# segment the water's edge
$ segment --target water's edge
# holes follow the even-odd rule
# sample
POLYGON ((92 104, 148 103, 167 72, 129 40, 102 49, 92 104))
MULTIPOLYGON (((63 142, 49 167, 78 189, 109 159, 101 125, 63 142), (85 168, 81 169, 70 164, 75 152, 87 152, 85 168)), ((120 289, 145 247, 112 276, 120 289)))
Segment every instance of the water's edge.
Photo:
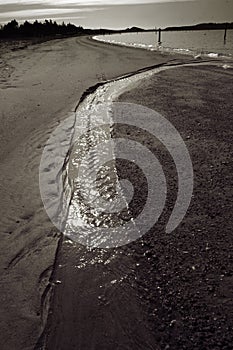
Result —
MULTIPOLYGON (((176 46, 178 47, 163 46, 162 43, 152 44, 145 43, 141 42, 131 42, 121 40, 117 39, 114 39, 117 34, 110 34, 106 35, 97 35, 92 37, 93 40, 119 46, 128 47, 158 52, 162 53, 175 54, 180 54, 188 56, 206 58, 204 57, 212 58, 227 59, 232 60, 232 53, 226 53, 215 50, 207 49, 195 48, 182 47, 176 46)), ((131 34, 124 34, 129 36, 131 34)), ((130 33, 133 35, 136 33, 130 33)), ((141 34, 146 34, 145 32, 141 34)), ((125 36, 123 34, 120 36, 125 36)))

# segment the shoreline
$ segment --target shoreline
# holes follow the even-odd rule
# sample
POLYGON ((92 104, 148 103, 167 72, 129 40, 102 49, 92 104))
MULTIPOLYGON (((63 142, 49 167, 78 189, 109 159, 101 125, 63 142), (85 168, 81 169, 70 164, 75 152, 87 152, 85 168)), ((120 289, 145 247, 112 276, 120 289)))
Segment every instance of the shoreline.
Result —
MULTIPOLYGON (((99 39, 98 36, 93 36, 92 39, 99 42, 105 43, 110 45, 114 45, 124 47, 128 47, 132 48, 145 50, 149 51, 156 52, 163 54, 174 55, 174 56, 179 55, 186 56, 190 56, 196 59, 215 59, 222 60, 233 61, 233 55, 231 54, 218 53, 210 51, 204 52, 195 51, 190 49, 180 48, 170 48, 166 47, 149 45, 145 44, 133 43, 128 43, 120 42, 120 41, 99 39)), ((109 34, 109 36, 113 35, 114 36, 116 34, 109 34)))
MULTIPOLYGON (((98 284, 102 280, 102 273, 104 269, 100 268, 98 273, 97 281, 92 283, 91 279, 93 279, 94 275, 90 266, 87 269, 86 273, 84 271, 83 276, 82 273, 77 275, 77 271, 75 270, 75 264, 79 264, 80 256, 84 256, 87 261, 92 259, 94 254, 94 259, 98 259, 99 253, 95 252, 92 254, 85 251, 85 249, 79 247, 77 249, 67 246, 67 244, 64 245, 66 248, 59 252, 60 256, 57 258, 57 269, 59 264, 62 264, 62 269, 58 269, 59 271, 55 271, 55 274, 61 274, 62 278, 65 278, 67 280, 67 286, 69 285, 70 290, 67 290, 69 299, 69 293, 72 294, 72 289, 76 290, 77 286, 79 286, 79 291, 82 293, 81 299, 78 301, 76 300, 76 304, 73 304, 74 310, 73 313, 70 314, 71 319, 71 334, 68 329, 64 330, 74 337, 74 343, 76 338, 76 342, 80 341, 81 343, 78 343, 83 345, 80 348, 84 349, 88 344, 82 343, 85 337, 85 334, 87 337, 88 329, 83 328, 83 335, 80 336, 75 335, 75 332, 72 334, 72 328, 73 332, 76 328, 72 322, 75 322, 76 311, 78 312, 79 308, 83 316, 87 316, 93 312, 93 310, 97 311, 98 314, 102 310, 101 313, 103 312, 104 315, 104 310, 107 306, 104 307, 104 309, 101 309, 100 305, 97 302, 96 306, 94 300, 96 301, 95 297, 94 300, 92 300, 93 295, 96 293, 95 289, 98 284), (94 294, 88 295, 82 294, 83 286, 82 283, 86 284, 86 287, 88 291, 88 287, 94 294), (89 306, 87 312, 83 308, 83 302, 88 304, 90 302, 90 307, 89 306), (88 276, 89 276, 90 281, 88 281, 88 276), (80 337, 84 337, 82 340, 80 337), (77 285, 74 283, 77 282, 77 285)), ((125 75, 128 67, 134 67, 142 65, 144 62, 146 53, 142 49, 143 53, 138 52, 138 54, 133 53, 135 50, 131 51, 133 49, 127 50, 124 48, 124 50, 113 48, 114 52, 112 53, 111 59, 113 61, 110 61, 107 76, 103 77, 102 73, 97 73, 100 74, 99 78, 97 76, 89 78, 88 82, 86 81, 86 89, 83 89, 84 85, 82 85, 79 92, 79 101, 82 100, 82 96, 86 96, 90 91, 90 85, 97 82, 99 80, 98 86, 105 83, 102 82, 103 80, 105 81, 108 76, 113 76, 113 80, 116 79, 116 80, 120 78, 117 78, 121 69, 122 71, 125 71, 125 75), (122 57, 120 57, 125 49, 130 57, 130 52, 132 52, 132 59, 134 60, 134 63, 130 62, 129 57, 124 57, 125 63, 128 62, 128 67, 118 68, 118 72, 111 73, 111 66, 113 62, 114 58, 118 51, 119 62, 123 65, 122 57), (135 62, 135 56, 138 55, 138 61, 135 62)), ((39 209, 37 213, 32 214, 32 212, 27 212, 26 215, 21 214, 21 217, 25 219, 20 219, 20 224, 21 224, 21 220, 25 220, 27 222, 32 220, 33 217, 37 217, 37 223, 35 221, 28 227, 23 227, 24 231, 21 231, 17 228, 16 235, 14 234, 14 230, 12 230, 15 237, 13 239, 18 239, 21 233, 21 232, 27 232, 28 229, 32 230, 33 233, 34 227, 37 227, 40 220, 40 226, 42 222, 42 226, 36 235, 37 236, 36 244, 40 242, 40 238, 42 233, 43 237, 43 233, 46 229, 47 231, 50 230, 50 234, 55 235, 55 237, 50 236, 50 243, 47 238, 47 241, 44 241, 41 247, 37 247, 36 249, 40 250, 43 246, 44 249, 48 249, 48 246, 53 246, 53 256, 55 256, 55 252, 57 248, 57 244, 54 243, 54 237, 56 241, 59 239, 58 234, 54 228, 52 227, 53 225, 50 224, 47 217, 44 221, 44 211, 41 209, 41 202, 37 209, 39 209)), ((40 253, 35 255, 30 261, 30 249, 33 251, 35 249, 35 245, 31 245, 31 249, 29 245, 29 249, 27 250, 23 248, 23 251, 20 251, 13 257, 13 260, 11 258, 10 266, 17 270, 9 274, 8 280, 12 279, 12 275, 16 282, 15 287, 21 283, 20 275, 23 270, 27 274, 28 269, 31 268, 31 264, 33 260, 35 260, 35 257, 41 261, 40 253)), ((23 336, 25 340, 23 340, 22 345, 17 344, 15 345, 14 341, 19 340, 17 338, 18 337, 17 331, 13 331, 13 335, 11 331, 8 331, 8 334, 11 334, 11 339, 9 340, 5 335, 4 343, 0 340, 0 343, 7 344, 8 347, 5 348, 8 350, 16 349, 17 346, 17 350, 22 349, 25 349, 27 343, 28 348, 32 348, 32 345, 38 338, 40 332, 38 330, 40 322, 38 322, 38 316, 40 317, 40 315, 37 315, 37 321, 35 326, 35 323, 33 327, 35 327, 32 335, 30 341, 27 340, 30 332, 32 332, 32 326, 28 323, 27 330, 24 329, 25 334, 23 336)), ((66 312, 69 311, 69 305, 62 305, 61 302, 63 298, 66 297, 65 290, 59 294, 59 289, 64 288, 62 285, 54 284, 56 293, 54 301, 58 308, 58 312, 60 312, 62 307, 68 308, 65 310, 65 313, 61 315, 58 314, 53 317, 58 317, 58 325, 59 323, 59 317, 65 317, 66 312), (63 295, 61 300, 61 295, 63 295)), ((48 281, 51 279, 50 282, 54 283, 55 275, 51 275, 54 271, 51 265, 48 271, 48 263, 44 264, 44 271, 41 272, 40 277, 42 291, 45 290, 46 286, 48 286, 48 281)), ((102 57, 101 50, 103 50, 110 53, 112 48, 107 48, 108 44, 100 45, 92 43, 92 40, 89 39, 80 39, 84 48, 94 47, 98 49, 100 53, 99 58, 102 57)), ((40 141, 40 148, 38 150, 41 150, 41 144, 44 144, 42 142, 45 142, 46 138, 48 138, 49 133, 53 130, 54 127, 58 124, 59 120, 62 120, 69 110, 63 112, 59 111, 59 118, 56 116, 52 120, 53 121, 48 133, 46 132, 46 137, 43 137, 43 141, 40 141)), ((130 287, 130 297, 132 297, 132 300, 127 299, 128 304, 129 303, 129 310, 131 306, 131 311, 133 311, 136 305, 140 305, 138 303, 139 301, 137 297, 135 297, 135 293, 133 289, 131 290, 132 287, 130 287)), ((122 294, 122 290, 117 293, 118 297, 115 301, 112 300, 111 307, 115 308, 115 312, 119 306, 118 304, 120 299, 124 295, 125 292, 127 292, 127 288, 130 286, 126 284, 124 289, 124 293, 122 294)), ((149 340, 148 340, 148 349, 153 348, 153 350, 156 348, 151 346, 155 346, 155 340, 151 338, 151 332, 146 332, 144 335, 143 332, 141 334, 141 338, 144 339, 146 333, 149 340)), ((167 57, 171 57, 169 55, 157 55, 155 53, 154 58, 152 56, 147 58, 148 63, 152 62, 153 59, 156 59, 156 55, 161 60, 165 61, 160 64, 163 65, 165 63, 167 57)), ((8 157, 6 156, 3 157, 3 165, 9 162, 9 157, 15 154, 14 147, 8 157)), ((119 266, 116 265, 113 269, 114 273, 109 273, 108 280, 113 277, 115 273, 120 275, 118 270, 119 266)), ((39 152, 36 162, 32 164, 34 169, 34 177, 36 173, 38 162, 40 158, 41 151, 39 152)), ((24 302, 24 305, 19 313, 19 320, 22 318, 22 310, 24 314, 29 304, 24 302)), ((126 269, 128 271, 129 268, 132 267, 132 261, 127 259, 125 261, 127 267, 126 269)), ((141 307, 139 307, 140 311, 136 312, 136 315, 143 315, 144 319, 147 319, 147 314, 141 313, 141 307)), ((30 202, 33 199, 33 193, 25 197, 26 201, 30 202)), ((101 67, 100 72, 102 70, 103 73, 106 75, 106 61, 105 64, 101 67)), ((50 260, 49 264, 53 259, 48 259, 48 254, 51 255, 51 249, 44 254, 43 259, 46 255, 48 260, 50 260)), ((26 317, 28 320, 34 317, 32 312, 23 317, 26 317)), ((74 96, 75 94, 73 94, 72 99, 73 99, 72 106, 78 106, 80 102, 78 104, 77 101, 74 103, 74 96)), ((60 346, 59 334, 56 335, 58 338, 54 340, 57 342, 57 346, 60 346)), ((73 340, 69 340, 68 337, 64 339, 64 341, 70 342, 70 347, 72 345, 73 340)), ((28 284, 27 288, 29 290, 31 287, 32 289, 35 288, 35 285, 38 284, 34 282, 34 287, 32 282, 32 286, 30 287, 28 284)), ((97 331, 95 334, 97 338, 95 339, 101 341, 100 336, 97 331)), ((28 155, 25 153, 25 148, 23 153, 21 153, 21 158, 18 159, 22 161, 22 156, 28 155)), ((34 194, 34 199, 38 201, 38 193, 34 194)), ((104 260, 106 260, 107 256, 110 255, 106 252, 104 254, 104 260)), ((54 346, 53 341, 54 339, 52 339, 52 344, 50 340, 48 346, 54 346)), ((40 268, 33 272, 31 275, 39 273, 35 271, 43 270, 40 268)), ((44 127, 41 128, 40 135, 42 135, 44 131, 44 127)), ((64 41, 72 41, 72 39, 64 39, 62 40, 65 45, 64 41)), ((125 304, 123 303, 119 309, 123 310, 125 304)), ((62 43, 53 44, 55 45, 55 50, 57 45, 62 45, 62 43)), ((52 50, 45 47, 45 52, 52 50)), ((111 288, 110 287, 105 290, 108 290, 111 294, 111 288)), ((55 280, 60 280, 60 277, 58 275, 55 280)), ((6 290, 7 290, 7 286, 10 286, 9 280, 8 284, 6 284, 6 290)), ((79 326, 81 326, 81 319, 79 318, 79 326)), ((52 335, 53 329, 48 330, 52 335)), ((123 249, 124 253, 127 251, 128 248, 123 249)), ((24 176, 25 168, 23 169, 23 176, 22 181, 24 176)), ((26 294, 25 291, 21 294, 25 296, 26 294)), ((27 168, 27 171, 30 169, 31 165, 27 168)), ((18 191, 19 194, 22 196, 21 191, 18 191)), ((35 298, 33 302, 37 304, 38 300, 35 302, 35 298)), ((8 317, 10 323, 11 315, 8 317)), ((26 235, 25 239, 28 240, 28 236, 26 235)), ((125 338, 122 338, 122 345, 125 338)), ((15 161, 16 158, 14 155, 13 160, 15 161)), ((5 184, 7 184, 7 179, 5 180, 5 184)), ((4 260, 8 262, 9 258, 4 260)), ((17 298, 15 302, 17 307, 17 298)), ((84 79, 84 75, 82 75, 82 79, 84 79)), ((33 136, 36 141, 38 139, 33 136)), ((22 142, 20 143, 20 147, 22 146, 22 142)), ((138 342, 142 344, 142 340, 138 342)), ((71 88, 67 85, 66 88, 71 88)), ((50 94, 53 91, 50 89, 50 94)), ((90 324, 85 326, 90 327, 90 324)), ((24 186, 25 186, 25 179, 24 179, 24 186)), ((9 169, 13 168, 8 166, 9 169)), ((38 49, 42 47, 40 45, 38 49)), ((143 67, 142 69, 148 69, 143 67)), ((32 98, 36 97, 32 95, 32 98)), ((16 243, 13 240, 12 243, 16 243)), ((9 247, 7 243, 6 247, 9 247)), ((35 289, 33 293, 35 295, 35 289)), ((78 296, 78 293, 74 295, 78 296)), ((30 307, 34 307, 32 304, 30 307)), ((15 314, 12 315, 15 318, 15 314)), ((98 322, 97 318, 95 322, 98 322)), ((179 55, 179 60, 181 55, 179 55)), ((74 64, 72 68, 75 67, 74 64)), ((67 71, 64 76, 66 76, 67 71)), ((71 106, 70 101, 69 106, 71 106)), ((4 266, 4 261, 3 261, 3 266, 4 266)), ((51 328, 51 323, 49 327, 51 328)), ((29 295, 32 292, 30 291, 29 295)), ((104 325, 107 327, 107 324, 104 325)), ((33 82, 38 83, 36 81, 33 82)), ((126 319, 123 320, 128 321, 126 319)), ((20 331, 22 331, 22 327, 20 331)), ((11 172, 9 171, 8 174, 11 172)), ((41 44, 43 46, 44 44, 41 44)), ((71 47, 68 48, 71 49, 71 47)), ((140 69, 140 67, 137 68, 140 69)), ((26 179, 28 181, 28 178, 26 179)), ((19 243, 17 243, 17 246, 19 243)), ((10 303, 8 304, 10 306, 10 303)), ((95 323, 93 324, 93 327, 95 323)), ((48 348, 49 349, 53 347, 48 348)))

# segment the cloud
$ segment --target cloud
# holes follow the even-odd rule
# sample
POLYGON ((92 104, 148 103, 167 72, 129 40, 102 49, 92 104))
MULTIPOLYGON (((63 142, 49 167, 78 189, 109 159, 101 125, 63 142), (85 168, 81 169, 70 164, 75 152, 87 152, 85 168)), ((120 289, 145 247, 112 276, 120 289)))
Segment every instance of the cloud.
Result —
POLYGON ((60 8, 54 8, 52 9, 33 9, 16 11, 12 11, 1 13, 1 18, 25 18, 29 16, 36 17, 38 17, 48 15, 53 15, 58 14, 58 15, 76 12, 80 11, 77 9, 68 8, 70 9, 60 8))
POLYGON ((0 2, 0 5, 35 5, 37 4, 43 6, 47 5, 60 7, 72 5, 75 6, 79 6, 112 5, 123 5, 134 4, 159 3, 180 2, 184 2, 197 1, 195 0, 17 0, 4 0, 2 4, 0 2))
POLYGON ((29 9, 14 11, 10 11, 2 12, 0 15, 1 18, 25 18, 29 16, 35 17, 48 16, 52 15, 73 14, 82 12, 89 12, 98 11, 102 9, 103 8, 42 8, 38 9, 29 9))

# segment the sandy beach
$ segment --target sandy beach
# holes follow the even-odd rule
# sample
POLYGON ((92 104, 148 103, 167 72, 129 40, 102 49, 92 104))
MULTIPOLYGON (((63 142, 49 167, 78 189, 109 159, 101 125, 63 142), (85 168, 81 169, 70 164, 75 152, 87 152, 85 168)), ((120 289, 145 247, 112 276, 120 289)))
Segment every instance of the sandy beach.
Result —
MULTIPOLYGON (((6 350, 47 349, 51 350, 90 349, 229 349, 233 342, 232 288, 231 181, 232 125, 231 121, 233 76, 232 69, 223 69, 223 64, 191 67, 179 67, 163 72, 143 81, 133 89, 124 93, 118 100, 144 105, 164 115, 178 129, 188 148, 193 162, 195 176, 193 197, 189 211, 181 225, 170 235, 164 233, 164 226, 172 207, 177 189, 175 171, 170 159, 154 140, 144 135, 130 135, 158 154, 169 178, 169 194, 166 209, 158 223, 142 238, 124 247, 109 250, 89 249, 80 245, 72 245, 62 238, 47 216, 40 197, 38 171, 43 148, 51 133, 77 105, 84 92, 93 85, 148 67, 170 63, 194 62, 193 57, 177 56, 101 43, 83 37, 57 40, 29 46, 21 50, 12 50, 1 54, 0 171, 1 217, 0 236, 2 253, 0 259, 1 279, 0 348, 6 350), (86 262, 82 268, 77 268, 81 262, 86 262)), ((144 202, 146 188, 138 170, 119 162, 118 168, 123 177, 128 176, 140 187, 133 211, 137 212, 137 206, 144 202)), ((123 137, 128 130, 118 128, 115 133, 123 137)))
POLYGON ((1 146, 0 150, 1 168, 1 246, 2 252, 0 261, 1 269, 1 328, 0 347, 7 350, 20 349, 32 349, 41 331, 41 299, 45 290, 52 270, 59 234, 50 221, 43 207, 39 190, 39 175, 38 171, 43 147, 51 132, 58 124, 77 104, 84 91, 91 86, 99 82, 157 63, 165 62, 167 58, 150 52, 116 47, 90 41, 85 38, 73 38, 69 39, 51 41, 38 45, 29 46, 22 50, 9 51, 1 55, 2 67, 2 72, 0 104, 1 108, 1 146))

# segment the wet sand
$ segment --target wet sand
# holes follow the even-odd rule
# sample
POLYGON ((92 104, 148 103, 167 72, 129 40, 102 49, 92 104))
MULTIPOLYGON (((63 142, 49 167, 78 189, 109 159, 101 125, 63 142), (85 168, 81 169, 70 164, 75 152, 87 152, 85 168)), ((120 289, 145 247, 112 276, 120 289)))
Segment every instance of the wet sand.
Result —
MULTIPOLYGON (((38 168, 43 147, 51 132, 75 106, 85 90, 96 83, 148 66, 164 63, 174 58, 156 53, 94 42, 83 37, 49 42, 5 55, 4 59, 13 69, 7 80, 1 84, 1 196, 1 245, 3 253, 0 260, 1 274, 0 347, 7 350, 34 349, 76 349, 228 349, 233 340, 230 330, 232 323, 232 277, 230 189, 230 156, 232 141, 232 130, 230 123, 232 80, 231 70, 209 67, 179 68, 161 73, 121 96, 120 100, 142 104, 160 112, 168 118, 180 132, 187 145, 194 163, 195 179, 194 199, 183 223, 170 235, 164 234, 164 226, 177 189, 175 170, 163 149, 159 149, 159 154, 169 180, 169 195, 167 208, 158 224, 143 238, 125 247, 108 250, 90 250, 61 239, 55 265, 54 261, 60 236, 47 217, 40 198, 38 179, 38 168), (53 291, 49 317, 46 324, 46 304, 49 300, 51 285, 53 291)), ((146 186, 137 169, 119 162, 118 170, 122 177, 127 176, 141 187, 134 210, 145 200, 146 186)), ((131 138, 138 138, 155 152, 157 143, 147 136, 132 134, 131 138)), ((117 129, 115 135, 123 135, 127 130, 117 129)))
POLYGON ((0 97, 1 115, 0 132, 1 136, 0 159, 0 185, 1 203, 0 224, 1 256, 0 261, 1 277, 0 348, 6 350, 32 349, 41 333, 44 325, 45 317, 43 313, 47 299, 48 285, 52 270, 59 237, 59 233, 51 223, 45 211, 40 197, 38 173, 39 165, 43 147, 52 131, 67 115, 75 107, 84 91, 89 87, 99 82, 148 66, 166 61, 168 56, 162 56, 155 53, 106 45, 102 43, 92 42, 86 38, 71 38, 51 41, 37 45, 29 46, 21 50, 9 50, 1 55, 1 92, 0 97))
MULTIPOLYGON (((170 234, 165 234, 164 229, 173 207, 177 189, 177 179, 174 165, 166 150, 157 144, 153 138, 146 134, 144 138, 129 130, 118 129, 117 136, 125 137, 130 134, 130 138, 140 141, 153 152, 164 166, 168 183, 168 197, 165 210, 158 223, 143 239, 145 247, 135 243, 134 248, 140 265, 137 276, 138 290, 143 300, 156 345, 161 349, 230 349, 233 343, 233 307, 232 212, 232 153, 233 131, 232 118, 233 102, 232 98, 233 80, 233 69, 224 70, 221 63, 219 67, 209 66, 184 67, 162 72, 143 82, 136 88, 123 94, 118 101, 141 104, 159 112, 169 120, 180 133, 187 146, 193 163, 194 175, 194 189, 190 207, 180 226, 170 234)), ((143 196, 139 195, 139 203, 143 201, 143 196)), ((139 187, 146 189, 142 182, 139 187)), ((120 165, 123 174, 124 164, 120 165)), ((136 177, 132 171, 129 176, 136 177)))

